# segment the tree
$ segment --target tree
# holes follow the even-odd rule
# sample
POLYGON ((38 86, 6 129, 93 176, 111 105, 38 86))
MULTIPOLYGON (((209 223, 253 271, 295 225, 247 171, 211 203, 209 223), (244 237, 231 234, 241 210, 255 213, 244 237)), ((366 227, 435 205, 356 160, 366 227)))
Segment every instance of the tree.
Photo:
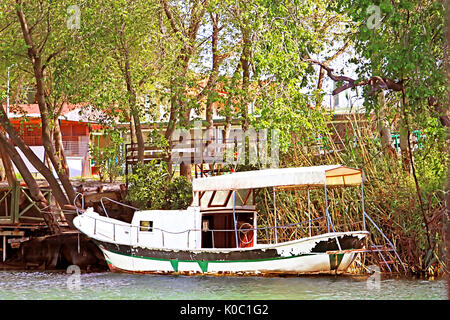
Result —
MULTIPOLYGON (((188 88, 187 84, 189 67, 196 54, 200 44, 198 38, 198 32, 209 4, 209 0, 198 1, 177 5, 171 5, 167 0, 161 0, 160 3, 165 15, 171 31, 172 37, 176 39, 179 44, 177 53, 178 55, 173 64, 173 72, 170 83, 170 106, 169 119, 165 134, 165 138, 170 141, 178 122, 182 127, 188 128, 192 109, 192 105, 188 103, 188 88)), ((190 168, 190 164, 180 163, 180 174, 190 179, 191 173, 190 168)))
MULTIPOLYGON (((343 76, 334 75, 332 70, 328 70, 328 75, 335 81, 342 84, 334 93, 364 85, 368 102, 366 109, 370 110, 377 107, 373 93, 384 89, 395 101, 395 112, 400 118, 401 149, 404 169, 407 173, 411 169, 423 218, 429 248, 433 248, 423 201, 410 138, 412 129, 428 130, 431 118, 439 119, 444 126, 447 115, 441 106, 447 97, 448 84, 446 81, 445 68, 447 57, 444 48, 444 25, 445 7, 443 2, 435 1, 423 1, 419 2, 407 0, 391 1, 340 0, 335 3, 334 8, 348 16, 356 27, 356 32, 349 34, 349 38, 353 40, 355 49, 364 60, 358 62, 358 71, 360 79, 353 79, 343 76)), ((445 139, 436 135, 427 138, 430 148, 442 149, 442 143, 445 139)), ((435 175, 444 171, 441 166, 435 166, 435 175)), ((429 159, 423 158, 415 160, 424 163, 429 159)), ((441 156, 445 155, 438 151, 441 156)))
MULTIPOLYGON (((40 161, 24 142, 9 121, 3 107, 0 110, 0 123, 11 139, 2 136, 1 142, 4 149, 10 151, 12 159, 30 189, 33 199, 43 208, 48 206, 37 185, 35 180, 23 164, 12 143, 18 147, 33 165, 47 180, 57 202, 61 207, 72 202, 75 197, 75 192, 70 182, 64 156, 58 122, 60 108, 55 108, 56 104, 50 102, 53 92, 54 78, 57 73, 57 68, 54 68, 56 62, 73 48, 67 45, 71 40, 71 30, 66 27, 65 21, 66 17, 60 13, 66 10, 68 4, 63 2, 53 3, 45 1, 24 4, 21 0, 2 2, 2 13, 5 20, 1 20, 2 43, 0 47, 0 54, 2 58, 1 69, 15 65, 12 70, 13 74, 19 74, 15 90, 18 97, 23 84, 32 84, 35 89, 35 95, 41 115, 42 139, 46 155, 57 174, 59 181, 53 176, 53 171, 40 161)), ((59 232, 59 228, 52 214, 48 215, 43 215, 52 232, 59 232)), ((67 79, 66 84, 71 82, 67 79)), ((70 67, 66 63, 66 68, 70 67)))

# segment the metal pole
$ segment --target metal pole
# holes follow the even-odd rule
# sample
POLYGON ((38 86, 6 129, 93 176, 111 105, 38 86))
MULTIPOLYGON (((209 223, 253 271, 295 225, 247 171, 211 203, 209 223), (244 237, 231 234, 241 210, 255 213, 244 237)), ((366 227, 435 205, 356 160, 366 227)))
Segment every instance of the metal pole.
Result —
POLYGON ((6 237, 4 234, 3 239, 3 262, 5 262, 6 258, 6 237))
POLYGON ((239 248, 238 238, 237 223, 235 208, 235 190, 233 190, 233 212, 234 226, 235 232, 236 248, 239 248))
POLYGON ((308 212, 309 228, 309 234, 310 238, 312 236, 311 225, 310 208, 310 191, 309 188, 307 191, 308 195, 308 212))
POLYGON ((366 230, 366 219, 365 221, 366 216, 365 209, 364 196, 364 192, 363 179, 361 179, 361 187, 362 199, 362 203, 363 219, 363 230, 366 230))
POLYGON ((78 239, 77 244, 78 254, 80 254, 80 233, 78 233, 78 237, 77 241, 78 239))
MULTIPOLYGON (((333 229, 333 233, 337 233, 336 232, 335 230, 329 214, 328 207, 327 194, 326 181, 324 184, 325 194, 326 212, 327 219, 328 233, 330 233, 330 224, 332 228, 333 229)), ((339 251, 343 250, 342 249, 338 238, 336 235, 336 240, 339 251)))
MULTIPOLYGON (((6 110, 6 117, 9 118, 9 114, 10 94, 10 68, 16 65, 17 64, 11 64, 7 69, 7 93, 6 110)), ((7 133, 6 132, 6 137, 9 138, 9 134, 7 133)))
POLYGON ((327 225, 328 233, 330 233, 330 220, 328 208, 327 194, 327 190, 326 183, 324 183, 325 199, 325 212, 327 219, 327 225))
POLYGON ((277 227, 278 227, 277 220, 277 215, 276 202, 276 198, 275 187, 273 188, 274 204, 274 210, 275 226, 275 243, 278 243, 277 230, 278 230, 277 227))
MULTIPOLYGON (((7 92, 6 109, 6 117, 9 118, 9 106, 10 100, 9 95, 10 89, 9 91, 10 83, 10 79, 9 81, 10 73, 9 71, 11 66, 10 65, 7 69, 7 92)), ((6 133, 6 138, 9 138, 9 136, 7 132, 6 133)))

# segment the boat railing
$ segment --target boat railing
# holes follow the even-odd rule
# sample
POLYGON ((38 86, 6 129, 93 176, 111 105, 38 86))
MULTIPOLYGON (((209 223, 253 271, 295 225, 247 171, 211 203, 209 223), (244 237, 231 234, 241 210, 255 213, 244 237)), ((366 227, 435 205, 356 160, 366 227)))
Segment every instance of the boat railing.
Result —
POLYGON ((109 218, 109 216, 103 202, 104 198, 105 199, 111 202, 122 206, 125 207, 138 211, 136 210, 140 210, 139 209, 133 206, 128 205, 115 200, 107 197, 102 197, 100 200, 101 205, 106 216, 109 218))
POLYGON ((77 193, 74 199, 73 204, 75 208, 77 216, 78 215, 80 214, 80 212, 84 212, 84 205, 85 205, 84 201, 84 197, 82 193, 77 193), (77 201, 80 196, 81 196, 81 208, 78 207, 77 202, 77 201))
MULTIPOLYGON (((161 235, 162 246, 164 247, 165 240, 165 236, 187 233, 187 246, 189 249, 190 239, 190 232, 211 232, 213 241, 214 241, 214 234, 221 232, 236 232, 236 229, 204 229, 194 228, 178 231, 171 231, 156 227, 150 226, 152 227, 120 223, 113 221, 107 221, 103 216, 96 217, 88 215, 84 215, 82 216, 94 220, 92 230, 94 236, 99 235, 115 241, 119 239, 121 235, 123 240, 126 233, 129 236, 125 236, 131 242, 133 234, 131 231, 136 229, 136 242, 138 245, 140 238, 140 233, 142 236, 142 232, 153 231, 159 231, 161 235), (124 231, 125 234, 118 234, 120 229, 124 231), (105 225, 112 226, 105 229, 105 225)), ((290 224, 274 226, 267 226, 241 229, 237 232, 266 231, 275 231, 281 229, 294 228, 308 224, 310 228, 319 227, 321 226, 311 226, 311 223, 326 219, 326 216, 316 218, 312 219, 290 224)), ((214 243, 212 248, 215 248, 214 243)), ((311 237, 311 230, 309 234, 311 237)))

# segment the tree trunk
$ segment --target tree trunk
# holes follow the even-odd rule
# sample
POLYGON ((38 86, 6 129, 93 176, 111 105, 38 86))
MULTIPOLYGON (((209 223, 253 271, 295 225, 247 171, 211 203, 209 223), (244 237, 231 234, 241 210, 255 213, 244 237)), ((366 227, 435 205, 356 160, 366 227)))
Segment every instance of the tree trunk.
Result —
POLYGON ((377 117, 377 125, 381 143, 382 150, 385 155, 390 154, 388 155, 394 154, 392 148, 393 150, 392 143, 392 137, 391 132, 388 121, 386 119, 386 103, 384 93, 385 92, 381 90, 378 94, 378 101, 379 107, 377 117))
POLYGON ((6 179, 7 179, 8 185, 12 185, 17 181, 11 159, 8 152, 3 148, 2 144, 0 144, 0 152, 3 165, 5 171, 6 179))
POLYGON ((136 133, 135 124, 134 122, 134 118, 130 111, 129 117, 130 121, 130 140, 131 144, 137 144, 136 133))
MULTIPOLYGON (((444 197, 445 210, 444 219, 444 233, 446 258, 447 282, 447 296, 450 300, 450 275, 449 271, 450 267, 450 201, 450 164, 449 162, 447 173, 447 180, 445 192, 444 197)), ((449 59, 450 41, 450 0, 443 0, 443 3, 447 9, 446 12, 446 39, 444 43, 444 57, 445 65, 447 73, 447 85, 450 84, 450 63, 449 59)), ((447 90, 447 108, 444 120, 442 115, 441 118, 441 122, 445 124, 447 131, 447 153, 449 153, 449 149, 450 127, 450 122, 447 114, 450 103, 450 91, 447 90)))
POLYGON ((400 121, 400 129, 399 127, 400 135, 400 145, 402 164, 403 170, 406 172, 410 172, 411 166, 409 153, 408 144, 409 136, 409 131, 406 125, 407 119, 404 118, 404 115, 402 115, 400 121))
MULTIPOLYGON (((43 78, 44 78, 41 52, 43 48, 42 47, 40 52, 35 46, 28 27, 26 18, 23 12, 22 1, 16 0, 17 5, 16 8, 24 40, 28 48, 28 55, 31 65, 32 63, 34 77, 36 81, 36 97, 41 116, 42 134, 42 138, 45 151, 57 173, 58 176, 68 197, 68 202, 72 203, 75 197, 75 192, 68 177, 61 168, 53 143, 51 125, 48 120, 56 117, 50 113, 45 100, 45 94, 43 78)), ((51 186, 54 183, 49 181, 51 186)), ((56 190, 56 184, 54 187, 56 190)), ((60 205, 63 206, 65 203, 60 205)))
MULTIPOLYGON (((179 123, 186 128, 189 127, 191 107, 186 101, 187 94, 186 85, 184 78, 188 72, 190 62, 195 51, 195 44, 199 28, 208 6, 208 0, 201 3, 198 1, 195 2, 190 11, 190 17, 185 20, 190 22, 186 26, 175 18, 170 5, 167 0, 161 0, 160 2, 172 29, 173 34, 182 41, 183 45, 178 56, 177 63, 175 67, 175 79, 172 83, 172 92, 170 116, 169 122, 164 136, 171 141, 171 137, 175 129, 176 124, 179 119, 179 123)), ((191 164, 180 163, 180 174, 190 180, 191 178, 191 164)))
POLYGON ((415 166, 413 159, 413 152, 410 140, 410 130, 408 118, 408 115, 406 111, 406 97, 405 90, 402 90, 402 111, 403 121, 404 121, 402 126, 403 130, 406 130, 406 135, 407 147, 409 159, 408 163, 409 163, 412 174, 415 184, 417 197, 419 201, 420 209, 422 214, 423 222, 425 226, 426 235, 429 248, 432 252, 434 249, 434 243, 432 243, 429 229, 429 225, 425 210, 423 203, 420 187, 416 173, 415 166))
POLYGON ((55 119, 54 125, 53 136, 55 145, 56 153, 60 161, 61 167, 64 172, 67 176, 70 176, 70 173, 69 168, 67 164, 64 147, 63 144, 62 136, 60 128, 59 121, 55 119))
POLYGON ((164 134, 165 138, 169 141, 169 145, 171 142, 173 133, 175 130, 177 120, 178 110, 177 100, 176 85, 174 81, 171 81, 171 85, 170 86, 171 90, 170 109, 169 121, 164 134))
MULTIPOLYGON (((126 42, 124 38, 123 32, 121 32, 122 41, 123 45, 123 51, 125 63, 124 64, 124 75, 126 83, 128 95, 128 99, 130 111, 130 121, 134 121, 134 132, 138 148, 138 162, 142 164, 144 163, 144 158, 145 148, 143 135, 139 115, 139 110, 136 104, 137 100, 137 95, 135 89, 133 85, 133 81, 131 76, 131 72, 129 52, 126 42)), ((133 130, 132 133, 133 136, 133 130)))
POLYGON ((242 31, 243 35, 243 53, 241 57, 241 66, 243 70, 242 87, 244 94, 243 100, 241 98, 242 104, 242 110, 241 110, 243 117, 242 127, 243 131, 247 131, 249 126, 248 111, 249 113, 249 101, 248 94, 249 96, 250 74, 250 63, 249 65, 251 45, 250 40, 250 31, 244 28, 242 31))
POLYGON ((141 123, 140 121, 138 112, 134 112, 133 114, 135 125, 136 135, 138 147, 138 161, 142 164, 144 163, 145 145, 144 137, 143 136, 141 123))
MULTIPOLYGON (((324 71, 323 67, 320 67, 319 76, 317 84, 317 90, 322 90, 324 77, 325 75, 325 69, 324 71)), ((323 99, 323 97, 319 95, 318 95, 316 99, 316 109, 320 109, 323 99)))
POLYGON ((45 198, 31 173, 22 159, 20 155, 14 147, 4 135, 3 133, 0 133, 0 143, 2 146, 9 154, 16 167, 30 190, 30 194, 31 198, 35 201, 37 206, 42 210, 42 215, 46 224, 49 229, 51 234, 57 234, 61 232, 61 229, 52 211, 48 206, 48 202, 45 198))
MULTIPOLYGON (((60 187, 52 172, 34 153, 18 134, 7 118, 2 106, 0 106, 0 123, 9 135, 17 147, 22 151, 24 155, 37 170, 42 174, 49 184, 50 188, 51 188, 56 200, 60 205, 61 207, 69 203, 67 198, 60 187)), ((12 149, 17 152, 13 146, 11 145, 12 149)), ((7 148, 8 152, 10 152, 10 148, 7 148)), ((6 142, 10 145, 9 141, 6 142)))

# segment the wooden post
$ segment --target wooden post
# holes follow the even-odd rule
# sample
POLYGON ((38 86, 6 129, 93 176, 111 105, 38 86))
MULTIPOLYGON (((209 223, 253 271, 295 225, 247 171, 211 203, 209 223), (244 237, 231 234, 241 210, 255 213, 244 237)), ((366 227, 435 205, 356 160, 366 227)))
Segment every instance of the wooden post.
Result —
POLYGON ((11 196, 11 220, 14 224, 19 223, 19 215, 20 195, 21 189, 19 181, 14 181, 16 182, 12 185, 11 196))

